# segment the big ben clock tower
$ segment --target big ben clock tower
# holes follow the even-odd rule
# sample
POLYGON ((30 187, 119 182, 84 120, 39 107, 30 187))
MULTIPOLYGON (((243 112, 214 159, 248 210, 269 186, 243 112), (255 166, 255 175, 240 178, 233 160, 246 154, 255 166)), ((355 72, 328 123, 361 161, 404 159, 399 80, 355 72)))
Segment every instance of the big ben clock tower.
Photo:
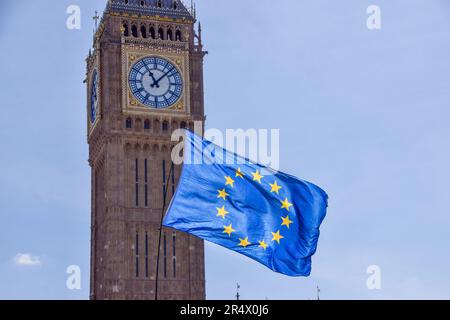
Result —
MULTIPOLYGON (((203 75, 203 60, 205 53, 202 48, 200 27, 195 31, 195 13, 188 10, 180 0, 109 0, 94 38, 94 48, 87 58, 87 104, 89 161, 92 171, 91 291, 91 299, 101 300, 110 299, 155 299, 157 260, 160 222, 164 199, 170 200, 176 189, 181 169, 171 162, 171 134, 175 129, 187 127, 192 128, 194 121, 204 122, 203 75)), ((163 229, 160 244, 158 299, 205 300, 204 249, 202 240, 169 229, 163 229)))

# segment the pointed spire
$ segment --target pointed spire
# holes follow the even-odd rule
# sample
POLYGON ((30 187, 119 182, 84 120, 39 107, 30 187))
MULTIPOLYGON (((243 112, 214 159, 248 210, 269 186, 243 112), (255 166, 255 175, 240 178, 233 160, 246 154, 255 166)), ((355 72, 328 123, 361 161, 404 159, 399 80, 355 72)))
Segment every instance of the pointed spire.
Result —
POLYGON ((194 0, 193 5, 193 16, 195 20, 196 18, 196 4, 194 0))
POLYGON ((94 20, 95 26, 95 30, 97 30, 98 26, 98 22, 100 18, 99 14, 98 16, 98 12, 96 9, 95 14, 92 19, 94 20))
POLYGON ((198 43, 200 47, 202 44, 202 30, 201 23, 199 20, 198 27, 198 43))

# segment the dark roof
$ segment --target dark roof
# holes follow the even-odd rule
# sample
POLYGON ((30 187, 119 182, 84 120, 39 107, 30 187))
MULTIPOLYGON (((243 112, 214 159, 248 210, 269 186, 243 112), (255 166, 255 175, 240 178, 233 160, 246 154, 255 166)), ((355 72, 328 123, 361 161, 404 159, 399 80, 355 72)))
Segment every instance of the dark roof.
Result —
POLYGON ((108 9, 113 12, 130 13, 134 14, 151 15, 167 16, 171 18, 178 18, 194 19, 192 15, 184 5, 181 0, 110 0, 108 5, 108 9), (160 1, 161 6, 158 5, 160 1))

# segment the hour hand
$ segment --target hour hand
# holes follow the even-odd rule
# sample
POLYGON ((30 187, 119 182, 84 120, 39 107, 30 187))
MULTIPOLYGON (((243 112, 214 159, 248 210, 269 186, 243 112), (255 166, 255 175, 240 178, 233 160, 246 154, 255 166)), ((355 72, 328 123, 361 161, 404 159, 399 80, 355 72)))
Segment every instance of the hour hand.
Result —
POLYGON ((151 79, 152 77, 153 83, 151 86, 153 89, 156 85, 157 88, 159 88, 159 85, 156 79, 155 78, 153 73, 151 72, 149 72, 151 79))

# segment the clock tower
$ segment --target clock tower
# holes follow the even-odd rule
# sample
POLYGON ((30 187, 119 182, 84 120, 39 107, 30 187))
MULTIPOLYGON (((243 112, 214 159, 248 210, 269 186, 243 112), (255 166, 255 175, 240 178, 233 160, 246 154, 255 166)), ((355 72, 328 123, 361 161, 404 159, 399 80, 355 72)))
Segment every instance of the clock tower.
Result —
POLYGON ((92 172, 91 186, 92 194, 91 259, 91 300, 112 300, 123 299, 132 300, 155 300, 156 274, 159 268, 158 299, 205 300, 204 249, 203 242, 197 238, 169 229, 162 229, 159 266, 157 260, 160 225, 164 199, 169 203, 176 190, 181 168, 171 162, 171 150, 175 142, 171 142, 171 133, 178 128, 193 128, 194 121, 204 122, 203 73, 203 60, 205 53, 202 47, 200 24, 196 29, 195 11, 187 9, 181 0, 109 0, 94 36, 94 46, 87 59, 87 111, 89 162, 92 172))

